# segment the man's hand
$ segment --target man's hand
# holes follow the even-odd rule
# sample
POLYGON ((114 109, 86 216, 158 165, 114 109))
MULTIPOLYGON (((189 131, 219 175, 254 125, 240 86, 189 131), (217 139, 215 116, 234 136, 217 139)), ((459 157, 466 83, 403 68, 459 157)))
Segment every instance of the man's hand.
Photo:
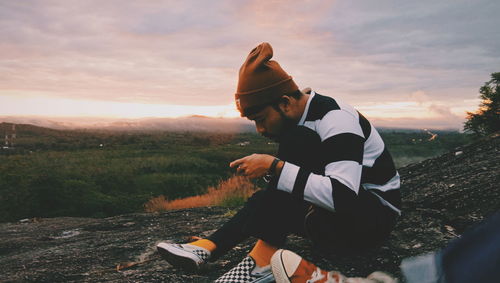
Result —
POLYGON ((232 168, 237 168, 237 173, 241 174, 250 178, 259 178, 264 176, 268 174, 268 171, 271 165, 275 158, 273 156, 266 154, 254 154, 235 160, 228 165, 232 168))

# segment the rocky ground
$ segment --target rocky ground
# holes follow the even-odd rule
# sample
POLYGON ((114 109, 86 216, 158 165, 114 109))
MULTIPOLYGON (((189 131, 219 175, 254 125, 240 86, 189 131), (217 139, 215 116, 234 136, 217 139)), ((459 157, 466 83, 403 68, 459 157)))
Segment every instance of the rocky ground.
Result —
MULTIPOLYGON (((156 242, 167 240, 174 242, 187 241, 190 236, 205 236, 224 223, 233 212, 224 208, 200 208, 167 212, 159 214, 131 214, 102 219, 78 218, 28 219, 15 223, 0 223, 0 282, 23 281, 62 282, 80 281, 97 282, 210 282, 238 263, 249 250, 255 239, 250 239, 216 262, 208 266, 198 274, 191 274, 175 269, 160 258, 155 249, 156 242)), ((296 237, 291 237, 287 247, 326 268, 340 270, 348 275, 365 276, 375 270, 385 270, 399 277, 399 266, 401 259, 435 250, 457 237, 467 228, 477 223, 500 208, 500 136, 498 134, 466 147, 459 148, 447 154, 399 169, 402 178, 403 208, 404 213, 390 238, 384 245, 365 254, 356 256, 323 258, 311 250, 310 242, 296 237)))

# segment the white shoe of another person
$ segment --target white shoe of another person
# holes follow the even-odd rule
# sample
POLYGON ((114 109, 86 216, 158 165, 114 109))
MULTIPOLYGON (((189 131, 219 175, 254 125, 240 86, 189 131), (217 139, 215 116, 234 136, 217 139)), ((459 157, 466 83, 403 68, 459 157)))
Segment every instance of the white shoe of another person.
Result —
POLYGON ((298 255, 290 251, 286 250, 280 249, 271 257, 271 265, 274 276, 277 283, 348 283, 398 283, 395 279, 385 273, 379 272, 375 272, 371 274, 366 278, 347 278, 339 272, 333 271, 326 271, 307 261, 298 255))

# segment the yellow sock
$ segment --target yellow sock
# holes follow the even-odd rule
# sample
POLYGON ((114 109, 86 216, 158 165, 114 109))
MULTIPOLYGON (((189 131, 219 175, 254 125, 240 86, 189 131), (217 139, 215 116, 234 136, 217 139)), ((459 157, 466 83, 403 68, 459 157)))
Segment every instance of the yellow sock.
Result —
POLYGON ((211 252, 213 252, 216 248, 216 244, 211 241, 207 239, 201 239, 190 243, 189 244, 204 248, 211 252))
POLYGON ((277 251, 276 247, 272 246, 265 242, 261 240, 258 240, 256 244, 249 254, 255 261, 257 265, 257 266, 262 267, 270 264, 270 261, 273 254, 277 251))

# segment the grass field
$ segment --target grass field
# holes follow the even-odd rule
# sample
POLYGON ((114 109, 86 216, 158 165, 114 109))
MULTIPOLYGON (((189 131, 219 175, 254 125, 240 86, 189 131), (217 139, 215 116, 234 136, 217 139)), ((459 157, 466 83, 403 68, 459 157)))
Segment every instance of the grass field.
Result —
MULTIPOLYGON (((216 188, 235 173, 227 166, 230 161, 252 153, 263 153, 274 154, 278 146, 254 133, 223 134, 193 133, 116 133, 104 132, 46 131, 34 128, 21 131, 14 149, 5 149, 0 151, 0 221, 11 221, 31 217, 78 216, 95 217, 102 217, 145 210, 144 205, 150 200, 163 195, 169 201, 206 194, 209 188, 216 188)), ((444 153, 469 141, 467 136, 454 132, 442 132, 433 140, 429 141, 429 134, 422 132, 409 133, 393 132, 384 132, 382 135, 393 156, 398 167, 444 153)), ((254 185, 258 187, 265 187, 263 181, 257 181, 254 185)), ((231 205, 234 201, 225 203, 231 205)))

